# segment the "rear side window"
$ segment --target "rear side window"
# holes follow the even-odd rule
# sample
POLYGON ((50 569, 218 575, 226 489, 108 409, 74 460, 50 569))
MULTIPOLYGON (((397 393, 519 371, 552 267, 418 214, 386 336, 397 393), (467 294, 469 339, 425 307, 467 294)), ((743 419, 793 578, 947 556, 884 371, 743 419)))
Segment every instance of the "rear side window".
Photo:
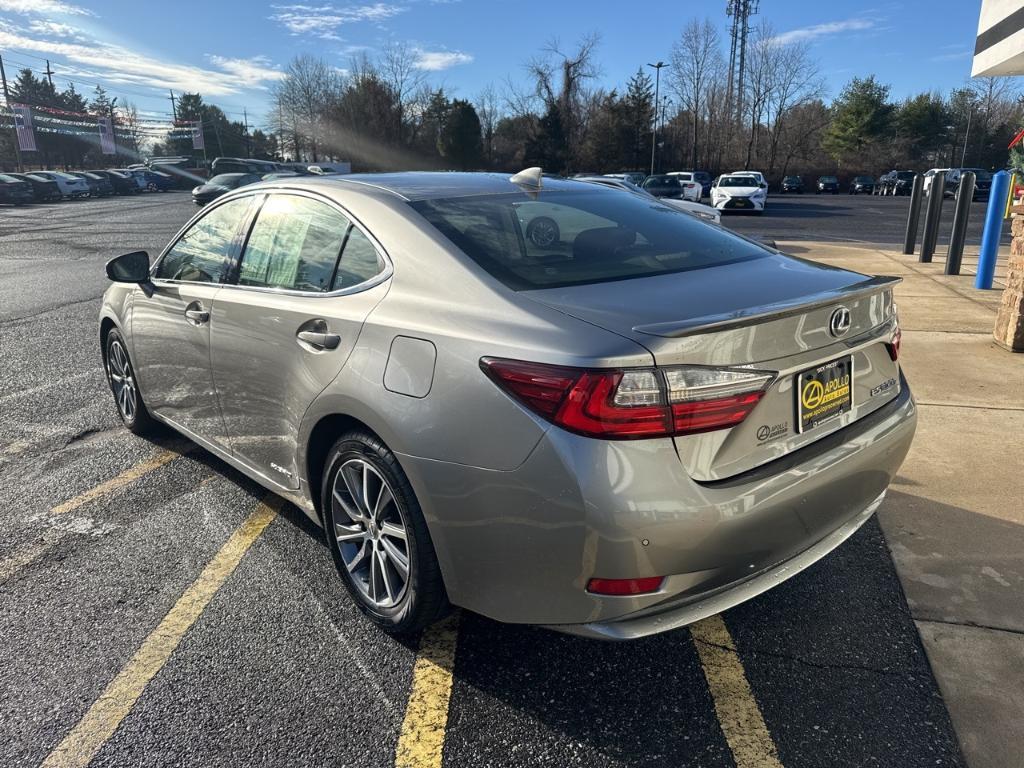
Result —
POLYGON ((335 269, 349 225, 347 218, 333 208, 321 202, 297 195, 278 194, 269 196, 263 206, 251 231, 241 262, 238 285, 274 288, 312 292, 322 292, 330 289, 335 269))
POLYGON ((229 267, 236 234, 242 221, 246 216, 253 198, 245 197, 219 205, 190 227, 161 260, 155 276, 164 279, 211 283, 221 283, 229 267))
POLYGON ((698 221, 695 217, 645 196, 580 184, 589 190, 542 192, 536 200, 519 193, 415 201, 409 204, 477 264, 513 290, 568 286, 667 274, 762 258, 770 252, 744 239, 698 221))
POLYGON ((383 261, 374 245, 362 231, 353 226, 350 231, 345 244, 333 289, 342 289, 351 287, 370 280, 382 271, 384 266, 383 261))

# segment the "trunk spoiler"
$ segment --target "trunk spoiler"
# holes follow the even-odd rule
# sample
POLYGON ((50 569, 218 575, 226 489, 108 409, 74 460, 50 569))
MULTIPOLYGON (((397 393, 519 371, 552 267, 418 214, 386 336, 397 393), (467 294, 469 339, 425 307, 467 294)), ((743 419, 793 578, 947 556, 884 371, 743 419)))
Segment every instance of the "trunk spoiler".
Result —
POLYGON ((860 282, 825 292, 748 308, 725 314, 711 315, 685 320, 665 322, 636 326, 632 329, 636 332, 656 336, 674 338, 723 331, 787 317, 842 301, 859 298, 892 288, 903 280, 899 276, 876 276, 860 282))

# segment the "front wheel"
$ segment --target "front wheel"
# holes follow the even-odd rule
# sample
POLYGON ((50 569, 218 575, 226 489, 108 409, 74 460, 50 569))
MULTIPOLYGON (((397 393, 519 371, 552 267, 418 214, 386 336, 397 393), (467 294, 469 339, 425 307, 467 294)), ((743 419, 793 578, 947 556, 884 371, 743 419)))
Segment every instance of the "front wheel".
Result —
POLYGON ((321 505, 326 538, 339 573, 349 593, 362 612, 389 633, 399 635, 417 632, 440 617, 449 605, 435 552, 418 502, 407 478, 393 453, 376 437, 360 430, 344 434, 333 446, 327 458, 321 492, 321 505))
POLYGON ((107 335, 105 349, 105 363, 108 382, 114 397, 119 416, 126 427, 135 434, 140 435, 151 434, 157 430, 157 425, 150 415, 139 391, 134 369, 127 350, 126 342, 118 330, 112 329, 107 335))
POLYGON ((560 238, 560 230, 556 221, 550 217, 544 216, 540 216, 530 221, 525 232, 527 238, 535 245, 542 248, 549 247, 557 243, 560 238))

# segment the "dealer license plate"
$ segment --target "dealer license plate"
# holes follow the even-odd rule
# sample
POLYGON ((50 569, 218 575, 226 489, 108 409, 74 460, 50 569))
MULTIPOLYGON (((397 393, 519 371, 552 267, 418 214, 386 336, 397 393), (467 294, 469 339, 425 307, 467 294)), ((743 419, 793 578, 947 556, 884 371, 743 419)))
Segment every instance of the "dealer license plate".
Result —
POLYGON ((853 365, 851 356, 845 356, 801 373, 797 376, 798 426, 800 432, 806 431, 849 411, 852 406, 852 387, 853 365))

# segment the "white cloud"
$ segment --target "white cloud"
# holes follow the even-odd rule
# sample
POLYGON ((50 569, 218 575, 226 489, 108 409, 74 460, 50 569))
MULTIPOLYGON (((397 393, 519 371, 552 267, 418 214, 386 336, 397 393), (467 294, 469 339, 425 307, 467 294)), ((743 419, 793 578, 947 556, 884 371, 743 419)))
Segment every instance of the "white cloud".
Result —
POLYGON ((74 15, 91 16, 95 15, 92 11, 60 0, 0 0, 0 11, 24 14, 48 15, 52 14, 61 15, 74 15))
POLYGON ((973 51, 968 49, 962 49, 962 50, 933 56, 928 60, 935 62, 952 61, 970 59, 973 55, 973 51))
POLYGON ((783 44, 813 40, 822 37, 847 32, 864 30, 873 28, 876 23, 874 19, 860 18, 854 18, 841 21, 829 22, 796 29, 781 33, 773 38, 776 43, 783 44))
POLYGON ((34 20, 29 23, 29 31, 38 34, 67 38, 80 41, 85 39, 79 29, 71 25, 49 20, 34 20))
POLYGON ((338 31, 341 26, 363 22, 382 22, 407 10, 407 7, 381 2, 369 4, 339 7, 331 4, 315 5, 272 5, 276 13, 269 17, 283 26, 293 35, 308 35, 331 40, 339 40, 338 31))
POLYGON ((414 65, 417 69, 429 71, 438 71, 447 69, 451 67, 472 62, 474 56, 460 51, 429 51, 421 49, 415 49, 416 59, 414 65))
POLYGON ((246 83, 249 87, 264 88, 263 83, 283 79, 286 74, 273 66, 266 56, 258 56, 250 58, 228 58, 212 54, 207 57, 213 65, 219 69, 229 73, 241 82, 246 83))
POLYGON ((8 21, 0 20, 0 48, 10 48, 65 61, 53 63, 66 74, 85 76, 111 84, 202 93, 206 97, 233 95, 245 90, 265 87, 265 83, 279 79, 282 75, 266 58, 236 59, 214 56, 209 57, 212 68, 198 66, 165 60, 116 44, 80 36, 73 39, 61 38, 56 30, 19 28, 8 21))

